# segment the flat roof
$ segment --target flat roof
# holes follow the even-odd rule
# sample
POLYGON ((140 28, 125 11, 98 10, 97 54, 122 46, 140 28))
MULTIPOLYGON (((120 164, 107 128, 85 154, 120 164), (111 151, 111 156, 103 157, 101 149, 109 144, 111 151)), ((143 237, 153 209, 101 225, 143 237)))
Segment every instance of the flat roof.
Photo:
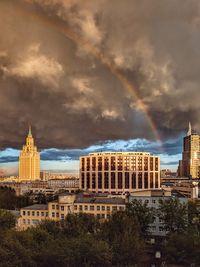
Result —
POLYGON ((149 152, 137 152, 131 151, 133 152, 129 151, 131 152, 95 152, 87 154, 90 156, 95 155, 93 156, 104 155, 151 155, 151 153, 149 152))
POLYGON ((119 198, 110 198, 106 197, 96 198, 92 198, 86 197, 88 198, 82 197, 84 198, 80 197, 82 198, 77 198, 74 203, 79 203, 96 204, 112 204, 125 205, 125 199, 119 198))
POLYGON ((22 208, 20 209, 33 210, 48 210, 48 205, 46 204, 36 204, 22 208))

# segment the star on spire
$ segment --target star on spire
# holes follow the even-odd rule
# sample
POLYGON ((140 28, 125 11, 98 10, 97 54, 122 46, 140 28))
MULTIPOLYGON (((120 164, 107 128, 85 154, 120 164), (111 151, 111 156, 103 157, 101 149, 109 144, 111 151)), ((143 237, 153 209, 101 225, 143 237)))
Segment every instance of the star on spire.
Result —
POLYGON ((32 136, 31 127, 31 125, 29 125, 29 129, 28 136, 32 136))

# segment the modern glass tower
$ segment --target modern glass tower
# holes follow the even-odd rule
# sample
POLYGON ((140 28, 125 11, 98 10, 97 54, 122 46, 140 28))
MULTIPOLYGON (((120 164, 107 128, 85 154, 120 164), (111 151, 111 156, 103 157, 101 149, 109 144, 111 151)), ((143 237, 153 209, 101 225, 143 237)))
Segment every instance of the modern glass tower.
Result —
POLYGON ((183 144, 182 160, 179 161, 178 175, 181 177, 188 177, 192 179, 199 178, 200 178, 200 137, 196 132, 195 134, 192 130, 191 124, 189 122, 189 128, 187 134, 188 135, 184 137, 183 144))

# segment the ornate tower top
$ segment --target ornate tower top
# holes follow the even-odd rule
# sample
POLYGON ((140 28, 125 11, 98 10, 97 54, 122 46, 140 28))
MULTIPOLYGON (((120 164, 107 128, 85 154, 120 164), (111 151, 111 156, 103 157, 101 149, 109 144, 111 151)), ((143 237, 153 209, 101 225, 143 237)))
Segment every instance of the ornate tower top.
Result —
POLYGON ((189 124, 187 135, 188 136, 192 135, 192 129, 190 121, 189 124))
POLYGON ((29 129, 28 136, 32 136, 31 127, 31 125, 29 125, 29 129))

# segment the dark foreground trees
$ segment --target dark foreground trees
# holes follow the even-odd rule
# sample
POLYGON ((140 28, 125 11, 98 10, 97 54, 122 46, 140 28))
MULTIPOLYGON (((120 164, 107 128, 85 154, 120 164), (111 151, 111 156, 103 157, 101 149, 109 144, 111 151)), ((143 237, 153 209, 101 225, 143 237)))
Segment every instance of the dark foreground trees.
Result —
MULTIPOLYGON (((127 210, 114 213, 111 217, 109 221, 101 222, 94 217, 86 214, 72 215, 68 215, 66 219, 60 222, 47 221, 30 230, 18 232, 13 229, 15 219, 11 213, 0 210, 0 267, 19 267, 24 266, 29 267, 55 267, 59 266, 63 267, 68 266, 72 267, 79 266, 87 267, 94 266, 135 266, 139 267, 146 266, 151 262, 148 254, 150 246, 145 241, 149 234, 148 230, 155 214, 155 210, 149 209, 146 204, 144 205, 140 202, 135 201, 127 206, 127 210)), ((200 267, 200 253, 199 210, 195 203, 189 205, 189 213, 191 218, 187 221, 187 207, 179 202, 173 201, 160 202, 160 208, 157 212, 161 217, 161 209, 163 225, 168 229, 168 233, 161 247, 162 259, 168 263, 178 264, 188 266, 193 263, 200 267)))
POLYGON ((120 212, 113 215, 110 221, 101 223, 94 217, 86 214, 74 215, 70 215, 63 221, 59 223, 48 221, 43 223, 36 228, 28 229, 27 231, 17 232, 11 229, 3 232, 0 242, 0 266, 25 266, 30 267, 40 266, 38 267, 75 266, 130 266, 143 261, 144 254, 144 240, 140 236, 140 230, 138 224, 124 212, 120 212))

